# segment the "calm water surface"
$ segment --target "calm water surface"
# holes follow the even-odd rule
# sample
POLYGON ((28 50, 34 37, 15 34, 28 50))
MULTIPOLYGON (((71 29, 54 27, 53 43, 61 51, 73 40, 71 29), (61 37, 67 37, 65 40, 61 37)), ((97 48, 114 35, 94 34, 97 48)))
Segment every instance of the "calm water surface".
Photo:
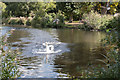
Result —
POLYGON ((87 68, 87 65, 91 62, 96 65, 100 63, 95 60, 104 58, 99 54, 104 52, 100 49, 99 48, 101 44, 100 41, 102 39, 105 37, 105 33, 101 32, 97 32, 83 31, 75 29, 54 29, 48 28, 44 29, 24 28, 18 28, 5 26, 0 28, 3 30, 2 31, 2 35, 3 35, 11 29, 15 28, 14 29, 16 30, 10 35, 9 34, 8 42, 12 44, 12 48, 15 49, 15 48, 19 48, 22 50, 23 54, 19 55, 21 56, 21 65, 19 65, 19 69, 24 73, 21 76, 21 78, 57 78, 62 76, 65 77, 69 74, 73 76, 78 76, 81 74, 80 71, 81 69, 86 68, 87 68), (58 49, 62 50, 61 52, 53 54, 46 55, 44 54, 36 54, 32 53, 32 50, 37 49, 39 49, 44 42, 61 42, 61 44, 56 47, 55 46, 55 50, 59 50, 58 49))

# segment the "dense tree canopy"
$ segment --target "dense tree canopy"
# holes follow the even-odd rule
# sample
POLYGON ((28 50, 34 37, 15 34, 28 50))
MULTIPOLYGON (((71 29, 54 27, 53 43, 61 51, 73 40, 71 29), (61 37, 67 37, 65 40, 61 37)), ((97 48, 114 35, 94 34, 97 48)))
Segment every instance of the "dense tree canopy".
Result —
POLYGON ((61 10, 63 12, 67 15, 71 17, 69 17, 69 22, 72 22, 73 20, 73 15, 78 14, 80 15, 86 12, 89 12, 92 8, 93 7, 92 3, 86 2, 76 2, 78 3, 74 2, 63 2, 65 3, 61 2, 56 3, 57 5, 57 9, 61 10))
POLYGON ((57 11, 61 11, 64 16, 65 14, 65 18, 71 22, 75 19, 76 20, 77 20, 81 19, 84 13, 88 13, 92 10, 96 11, 102 14, 112 14, 112 15, 116 13, 119 13, 120 11, 120 2, 50 2, 46 3, 40 2, 23 2, 25 3, 21 2, 4 2, 6 3, 2 3, 2 8, 3 6, 2 12, 3 10, 4 14, 3 16, 8 17, 12 16, 13 17, 21 17, 19 16, 26 17, 30 17, 28 16, 32 17, 30 16, 34 17, 36 13, 39 14, 37 13, 41 11, 39 10, 44 10, 46 14, 47 13, 55 13, 55 14, 59 12, 57 11), (8 14, 10 15, 7 15, 8 14))

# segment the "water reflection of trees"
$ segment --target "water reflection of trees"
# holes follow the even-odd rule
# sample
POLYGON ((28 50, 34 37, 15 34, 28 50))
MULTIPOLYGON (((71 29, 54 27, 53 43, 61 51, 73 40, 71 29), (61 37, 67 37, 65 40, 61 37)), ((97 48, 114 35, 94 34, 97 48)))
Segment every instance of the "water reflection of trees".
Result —
POLYGON ((25 30, 16 30, 11 34, 13 35, 10 35, 9 39, 8 37, 8 42, 11 43, 21 41, 20 39, 26 37, 28 37, 30 33, 25 30))
POLYGON ((72 43, 86 42, 99 42, 99 40, 105 36, 105 34, 101 32, 96 32, 84 31, 73 29, 63 29, 65 30, 61 29, 58 29, 57 31, 58 37, 61 42, 72 43))
MULTIPOLYGON (((61 42, 69 43, 73 43, 67 46, 70 50, 70 52, 66 52, 61 55, 60 55, 54 59, 55 64, 53 65, 58 65, 54 67, 59 68, 61 68, 61 72, 68 73, 71 75, 74 75, 79 76, 81 74, 80 71, 83 68, 87 68, 89 63, 92 63, 97 65, 98 64, 100 63, 94 60, 102 58, 104 57, 100 55, 100 53, 104 53, 105 52, 101 49, 100 48, 100 42, 99 42, 105 35, 104 33, 96 32, 88 32, 77 30, 58 30, 58 37, 61 42)), ((56 70, 54 71, 58 72, 60 71, 56 70)))

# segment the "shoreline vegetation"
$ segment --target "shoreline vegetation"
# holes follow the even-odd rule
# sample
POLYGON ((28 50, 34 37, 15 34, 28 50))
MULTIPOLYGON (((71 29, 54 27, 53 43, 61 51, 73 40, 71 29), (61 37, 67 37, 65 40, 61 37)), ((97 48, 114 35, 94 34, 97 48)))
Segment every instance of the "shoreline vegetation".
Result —
POLYGON ((1 73, 0 77, 2 80, 6 80, 19 77, 21 76, 22 72, 19 71, 18 66, 19 64, 20 66, 20 59, 19 55, 23 53, 17 48, 18 49, 12 49, 11 46, 12 45, 7 42, 9 36, 8 35, 8 34, 12 34, 14 31, 14 29, 11 29, 9 32, 4 35, 1 36, 0 43, 1 47, 0 48, 0 57, 1 65, 0 63, 1 67, 1 71, 0 69, 1 73))
POLYGON ((14 26, 18 26, 30 28, 30 27, 35 28, 63 28, 76 29, 80 29, 90 31, 105 31, 106 29, 113 28, 120 25, 116 24, 116 22, 120 20, 118 20, 120 17, 120 13, 117 13, 117 15, 102 15, 96 12, 92 11, 87 14, 84 14, 83 17, 83 19, 79 21, 74 21, 70 23, 69 21, 64 21, 64 17, 61 15, 58 16, 59 18, 56 17, 51 20, 52 19, 48 17, 52 17, 50 13, 50 15, 47 14, 47 18, 45 15, 43 18, 43 21, 42 19, 39 21, 35 19, 37 18, 33 17, 17 17, 3 18, 2 20, 2 24, 5 25, 14 26), (44 17, 45 17, 46 17, 45 20, 44 17))
POLYGON ((113 28, 120 25, 115 24, 120 16, 120 2, 115 2, 112 3, 108 2, 97 2, 99 3, 93 2, 63 2, 65 3, 57 2, 49 2, 51 3, 38 2, 34 3, 30 2, 20 3, 22 2, 10 3, 7 2, 3 3, 2 2, 0 3, 2 6, 2 24, 9 25, 14 25, 31 26, 37 28, 65 28, 80 29, 92 31, 104 31, 107 29, 113 28), (19 6, 23 6, 22 8, 19 6), (16 8, 16 9, 14 8, 15 6, 16 8))

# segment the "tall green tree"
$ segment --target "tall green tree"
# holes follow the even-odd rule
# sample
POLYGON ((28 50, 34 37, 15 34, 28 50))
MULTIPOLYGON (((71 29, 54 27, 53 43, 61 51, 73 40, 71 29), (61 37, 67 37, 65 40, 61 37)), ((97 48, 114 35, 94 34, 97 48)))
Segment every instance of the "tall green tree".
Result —
POLYGON ((63 2, 65 3, 61 2, 58 2, 57 5, 57 9, 61 10, 63 12, 67 15, 69 15, 69 22, 72 22, 73 20, 73 15, 76 9, 78 9, 78 6, 74 5, 77 3, 71 2, 63 2))
POLYGON ((42 2, 6 2, 5 4, 7 5, 6 9, 6 13, 10 15, 9 16, 21 17, 20 16, 26 17, 30 16, 30 13, 33 13, 38 11, 39 9, 40 7, 41 9, 42 2))
POLYGON ((5 4, 7 5, 6 9, 6 13, 10 15, 8 16, 14 16, 18 17, 23 16, 27 16, 28 12, 29 9, 28 4, 26 1, 25 3, 19 2, 6 2, 5 4))
POLYGON ((73 20, 73 15, 78 14, 82 15, 83 13, 88 12, 92 9, 93 5, 93 3, 87 2, 63 2, 65 3, 61 2, 57 2, 59 3, 56 3, 57 9, 61 10, 64 14, 69 16, 69 22, 72 22, 73 20))

